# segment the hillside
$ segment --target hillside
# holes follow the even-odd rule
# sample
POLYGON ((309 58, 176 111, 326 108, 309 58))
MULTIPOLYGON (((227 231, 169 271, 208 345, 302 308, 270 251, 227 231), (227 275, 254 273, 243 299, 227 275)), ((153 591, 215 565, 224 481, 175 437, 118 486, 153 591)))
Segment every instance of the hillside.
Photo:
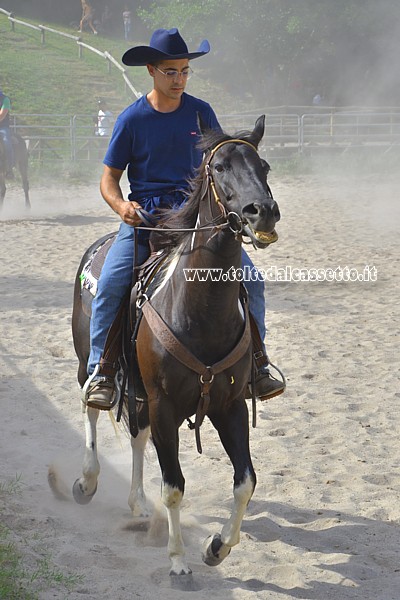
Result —
MULTIPOLYGON (((0 86, 12 99, 12 111, 17 113, 88 114, 97 111, 97 99, 106 98, 115 114, 135 99, 134 95, 125 88, 125 83, 119 70, 113 67, 108 74, 107 61, 87 49, 83 49, 83 58, 79 60, 77 44, 73 40, 51 33, 46 33, 46 44, 42 46, 39 32, 19 24, 15 24, 15 31, 11 31, 11 24, 5 15, 0 13, 0 34, 2 41, 2 67, 0 77, 0 86)), ((196 63, 196 76, 191 79, 188 91, 207 100, 220 112, 238 110, 237 103, 219 88, 205 79, 206 73, 204 60, 202 65, 196 63)), ((84 42, 104 52, 106 49, 121 65, 121 58, 127 47, 126 42, 112 39, 104 36, 85 33, 81 35, 84 42)), ((144 67, 128 68, 128 76, 136 89, 144 94, 150 88, 151 82, 144 67)), ((58 30, 77 35, 73 30, 42 21, 41 23, 58 30)), ((38 21, 23 19, 38 26, 38 21)))

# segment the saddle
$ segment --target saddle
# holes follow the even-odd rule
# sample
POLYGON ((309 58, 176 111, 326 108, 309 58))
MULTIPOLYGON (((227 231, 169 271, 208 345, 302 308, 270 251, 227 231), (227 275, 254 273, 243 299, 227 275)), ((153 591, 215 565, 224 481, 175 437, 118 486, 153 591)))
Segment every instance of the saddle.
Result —
MULTIPOLYGON (((150 257, 141 265, 134 267, 134 283, 123 299, 115 319, 109 330, 99 368, 99 374, 116 379, 116 395, 114 405, 118 405, 117 421, 121 419, 124 397, 127 389, 128 403, 129 429, 134 438, 138 433, 137 410, 137 402, 147 402, 147 395, 141 377, 136 356, 136 343, 137 333, 143 314, 143 309, 149 309, 150 304, 146 302, 157 288, 156 276, 158 272, 169 264, 169 254, 165 250, 151 253, 150 257)), ((83 312, 91 317, 91 302, 97 290, 97 284, 105 258, 117 234, 111 233, 101 239, 85 264, 80 275, 83 312)), ((247 310, 249 321, 249 336, 251 340, 253 352, 253 365, 252 388, 254 388, 254 369, 259 368, 269 361, 263 351, 263 346, 257 326, 251 314, 247 310)), ((165 325, 154 325, 158 336, 164 337, 168 343, 168 350, 184 363, 186 357, 184 348, 175 338, 165 325)), ((199 428, 207 410, 207 403, 204 407, 200 404, 195 426, 189 421, 189 426, 196 427, 197 449, 201 452, 199 428)), ((151 325, 157 318, 157 313, 150 314, 148 310, 145 317, 151 325)), ((196 359, 192 355, 188 365, 196 371, 196 359)), ((203 389, 202 398, 210 398, 203 389)), ((243 288, 241 298, 248 297, 243 288)), ((255 426, 255 413, 253 409, 253 426, 255 426)), ((221 369, 225 367, 221 360, 221 369)), ((232 359, 237 355, 232 353, 232 359)), ((255 399, 253 389, 253 404, 255 399)), ((210 383, 206 380, 203 385, 210 383)))
MULTIPOLYGON (((138 432, 136 402, 146 402, 147 396, 142 381, 136 358, 136 337, 142 315, 141 304, 142 298, 149 298, 156 288, 155 276, 168 260, 168 253, 164 251, 152 252, 150 256, 142 265, 134 267, 135 274, 133 278, 135 282, 123 298, 116 316, 109 330, 99 368, 99 374, 115 379, 116 385, 116 394, 114 405, 118 405, 117 421, 121 420, 124 396, 127 389, 129 425, 131 433, 135 438, 138 432)), ((80 274, 82 308, 84 313, 90 318, 92 301, 97 292, 97 285, 106 256, 117 235, 115 231, 98 240, 80 274)))
POLYGON ((111 327, 107 336, 103 355, 100 361, 100 368, 99 373, 106 376, 114 377, 121 366, 121 357, 127 352, 127 348, 124 342, 124 333, 133 343, 136 339, 136 334, 142 315, 141 304, 142 298, 149 298, 155 289, 154 280, 155 276, 167 260, 168 254, 164 251, 154 253, 151 253, 150 257, 141 265, 136 267, 137 273, 135 278, 136 282, 127 293, 123 299, 116 317, 111 327))

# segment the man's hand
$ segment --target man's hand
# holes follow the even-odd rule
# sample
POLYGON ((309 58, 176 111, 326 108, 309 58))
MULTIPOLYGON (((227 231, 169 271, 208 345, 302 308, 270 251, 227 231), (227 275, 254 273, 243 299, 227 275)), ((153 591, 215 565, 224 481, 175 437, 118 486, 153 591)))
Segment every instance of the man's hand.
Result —
POLYGON ((141 222, 141 220, 134 209, 141 207, 136 201, 125 201, 122 192, 119 182, 123 173, 123 170, 116 169, 105 165, 100 185, 100 189, 103 197, 112 209, 113 211, 117 213, 124 222, 132 226, 138 226, 141 222))
POLYGON ((124 201, 120 206, 118 213, 122 220, 129 225, 134 226, 139 226, 142 222, 135 210, 137 208, 141 208, 140 204, 134 201, 124 201))

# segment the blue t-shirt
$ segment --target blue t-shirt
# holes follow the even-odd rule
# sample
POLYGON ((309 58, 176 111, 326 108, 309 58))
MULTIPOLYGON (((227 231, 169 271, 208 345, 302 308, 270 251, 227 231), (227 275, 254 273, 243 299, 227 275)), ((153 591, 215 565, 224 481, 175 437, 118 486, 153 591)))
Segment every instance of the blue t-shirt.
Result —
POLYGON ((197 123, 197 113, 199 112, 207 126, 212 129, 221 129, 215 114, 208 103, 184 93, 179 108, 169 113, 159 112, 152 108, 144 95, 121 113, 116 121, 107 152, 103 161, 105 165, 122 170, 128 166, 128 176, 131 192, 128 199, 137 200, 152 196, 156 196, 178 189, 187 189, 188 179, 193 177, 202 160, 202 152, 196 147, 200 134, 197 123))

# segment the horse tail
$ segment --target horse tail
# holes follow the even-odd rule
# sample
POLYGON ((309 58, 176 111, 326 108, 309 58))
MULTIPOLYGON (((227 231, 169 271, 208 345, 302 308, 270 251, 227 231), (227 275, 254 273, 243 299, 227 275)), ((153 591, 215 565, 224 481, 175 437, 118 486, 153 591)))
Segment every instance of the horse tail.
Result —
POLYGON ((68 488, 65 483, 61 478, 59 474, 58 470, 54 464, 51 464, 48 469, 48 473, 47 478, 49 486, 53 494, 57 500, 66 501, 71 500, 72 496, 68 488))

